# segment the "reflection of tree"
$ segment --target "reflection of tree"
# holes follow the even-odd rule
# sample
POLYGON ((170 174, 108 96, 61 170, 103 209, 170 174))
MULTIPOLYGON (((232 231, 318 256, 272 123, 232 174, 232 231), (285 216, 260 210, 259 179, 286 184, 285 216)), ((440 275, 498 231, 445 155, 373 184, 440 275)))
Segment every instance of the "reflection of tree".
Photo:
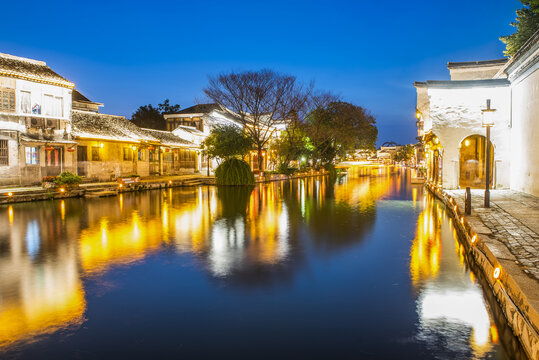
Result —
POLYGON ((221 217, 228 219, 234 219, 238 216, 245 216, 249 202, 254 186, 220 186, 217 193, 219 201, 221 205, 221 217))

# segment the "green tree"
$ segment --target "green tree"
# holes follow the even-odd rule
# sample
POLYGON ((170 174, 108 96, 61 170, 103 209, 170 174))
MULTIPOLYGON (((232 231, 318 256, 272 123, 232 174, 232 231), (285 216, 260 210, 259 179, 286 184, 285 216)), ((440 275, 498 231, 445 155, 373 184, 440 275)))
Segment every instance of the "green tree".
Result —
POLYGON ((169 99, 165 99, 164 102, 155 107, 150 104, 139 107, 136 112, 132 114, 131 121, 136 125, 140 127, 161 130, 166 130, 166 121, 163 116, 163 114, 172 113, 176 112, 180 110, 180 105, 170 105, 169 99))
POLYGON ((278 73, 268 69, 264 69, 257 71, 250 71, 223 73, 217 76, 210 76, 208 85, 203 92, 213 101, 237 114, 238 120, 243 126, 246 134, 251 140, 258 153, 259 170, 263 168, 263 158, 262 153, 266 145, 272 138, 277 126, 289 120, 290 116, 302 113, 312 90, 312 85, 304 86, 293 76, 278 73))
POLYGON ((273 142, 272 147, 276 152, 279 168, 288 168, 291 161, 296 160, 304 156, 309 158, 314 148, 304 130, 299 128, 289 128, 281 133, 281 136, 273 142))
POLYGON ((306 121, 306 133, 311 142, 314 147, 313 156, 316 161, 321 161, 322 165, 328 165, 333 163, 337 157, 345 155, 346 153, 355 149, 374 149, 377 138, 378 131, 375 124, 375 118, 364 108, 345 102, 339 101, 335 101, 317 108, 308 115, 306 121))
POLYGON ((413 145, 407 144, 399 149, 396 153, 393 159, 397 162, 405 162, 409 161, 414 157, 415 153, 415 149, 413 145))
POLYGON ((203 145, 207 154, 213 158, 229 159, 233 157, 246 155, 251 148, 252 144, 251 139, 244 133, 242 129, 235 125, 228 124, 226 125, 218 125, 212 128, 209 136, 204 140, 203 145))
POLYGON ((500 37, 500 40, 506 45, 506 49, 504 53, 507 56, 512 56, 516 54, 521 47, 539 28, 539 0, 521 0, 524 7, 515 11, 517 16, 515 21, 510 24, 518 29, 515 33, 505 36, 500 37))

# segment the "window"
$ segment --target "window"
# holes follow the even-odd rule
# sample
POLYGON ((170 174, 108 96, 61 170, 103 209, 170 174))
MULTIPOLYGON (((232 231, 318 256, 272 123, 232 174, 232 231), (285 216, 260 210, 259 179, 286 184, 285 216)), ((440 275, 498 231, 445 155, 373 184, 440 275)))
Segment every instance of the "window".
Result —
POLYGON ((26 163, 28 165, 38 165, 38 148, 36 147, 25 147, 26 163))
POLYGON ((0 165, 9 165, 9 159, 8 144, 8 140, 0 140, 0 165))
POLYGON ((141 161, 145 161, 145 151, 141 149, 139 149, 138 152, 138 160, 141 161))
POLYGON ((21 113, 25 114, 29 114, 32 112, 31 99, 31 92, 27 91, 21 91, 20 94, 20 109, 21 113))
POLYGON ((98 146, 92 146, 91 153, 92 154, 91 159, 93 161, 101 161, 100 151, 100 147, 98 146))
POLYGON ((131 161, 132 159, 132 151, 131 147, 123 147, 123 160, 126 161, 131 161))
POLYGON ((43 114, 48 116, 52 116, 53 114, 53 107, 54 97, 51 95, 44 95, 43 100, 43 114))
POLYGON ((62 117, 64 116, 63 111, 63 98, 61 97, 55 97, 53 101, 53 112, 52 114, 53 116, 62 117))
POLYGON ((0 111, 5 112, 15 112, 15 91, 14 89, 4 88, 0 88, 0 111))

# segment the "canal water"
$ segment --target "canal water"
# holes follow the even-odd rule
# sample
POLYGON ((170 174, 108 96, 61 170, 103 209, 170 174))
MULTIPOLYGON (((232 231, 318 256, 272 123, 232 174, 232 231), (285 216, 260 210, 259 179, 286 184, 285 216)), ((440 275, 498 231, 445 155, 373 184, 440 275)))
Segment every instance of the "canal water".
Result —
POLYGON ((0 208, 0 358, 42 359, 169 358, 243 358, 466 359, 504 359, 523 356, 512 350, 504 330, 476 275, 470 269, 444 206, 419 187, 410 185, 408 172, 400 168, 356 168, 333 184, 326 176, 256 185, 255 189, 203 187, 180 188, 123 194, 114 198, 82 199, 16 204, 0 208))

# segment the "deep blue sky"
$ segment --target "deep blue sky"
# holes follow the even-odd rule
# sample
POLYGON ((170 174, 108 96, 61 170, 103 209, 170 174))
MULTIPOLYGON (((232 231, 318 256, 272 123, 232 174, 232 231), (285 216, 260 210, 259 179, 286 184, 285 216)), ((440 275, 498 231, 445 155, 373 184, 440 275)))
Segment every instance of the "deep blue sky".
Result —
POLYGON ((515 30, 509 26, 521 4, 519 0, 377 1, 239 1, 109 1, 57 2, 7 1, 2 4, 2 35, 0 39, 0 52, 43 60, 57 72, 72 81, 80 91, 92 100, 105 103, 102 112, 130 116, 138 106, 149 103, 156 104, 167 98, 185 108, 205 99, 201 90, 206 84, 208 75, 231 70, 259 69, 265 67, 295 75, 303 81, 315 80, 316 87, 341 95, 345 100, 368 108, 376 116, 379 129, 379 143, 390 140, 402 143, 415 142, 415 90, 412 82, 430 79, 449 79, 446 62, 502 58, 504 46, 497 38, 515 30))

